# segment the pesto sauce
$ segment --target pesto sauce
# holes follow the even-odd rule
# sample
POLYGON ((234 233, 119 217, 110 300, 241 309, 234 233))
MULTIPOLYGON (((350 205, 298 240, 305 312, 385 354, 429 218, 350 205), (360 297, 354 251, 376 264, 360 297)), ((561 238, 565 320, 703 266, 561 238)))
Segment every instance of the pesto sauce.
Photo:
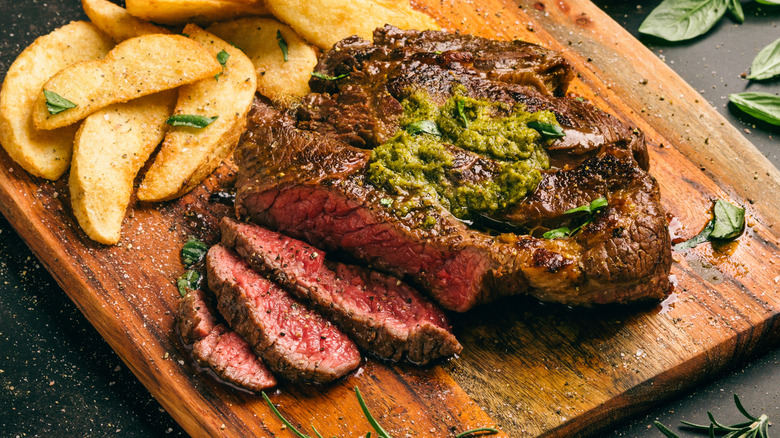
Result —
POLYGON ((470 98, 457 93, 439 107, 423 93, 417 92, 401 102, 405 112, 400 121, 400 129, 393 138, 373 150, 368 171, 370 183, 403 198, 394 200, 392 205, 397 215, 402 216, 414 209, 427 207, 438 201, 459 218, 466 219, 477 213, 488 214, 507 208, 520 200, 541 182, 541 170, 549 168, 549 159, 544 147, 550 141, 526 124, 532 121, 558 125, 554 115, 550 111, 526 112, 520 103, 514 106, 470 98), (452 180, 454 156, 447 150, 446 144, 451 144, 491 159, 498 163, 497 177, 459 185, 452 180), (411 124, 414 129, 423 121, 435 123, 438 133, 433 130, 407 129, 411 124))

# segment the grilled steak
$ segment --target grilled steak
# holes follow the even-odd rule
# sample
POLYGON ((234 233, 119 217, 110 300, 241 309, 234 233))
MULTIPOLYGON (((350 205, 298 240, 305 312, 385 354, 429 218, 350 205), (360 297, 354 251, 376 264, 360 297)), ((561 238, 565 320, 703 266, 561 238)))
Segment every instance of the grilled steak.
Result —
POLYGON ((196 360, 212 369, 216 374, 226 381, 251 390, 259 391, 276 386, 276 380, 262 361, 257 358, 247 343, 240 337, 222 324, 217 324, 214 310, 210 303, 210 299, 204 291, 191 291, 179 301, 178 323, 181 335, 187 344, 193 344, 192 353, 196 360))
MULTIPOLYGON (((646 172, 649 162, 642 134, 585 102, 553 95, 565 90, 566 76, 542 69, 512 78, 492 72, 502 65, 538 65, 555 58, 545 52, 513 49, 471 37, 451 37, 439 32, 414 33, 386 27, 375 32, 375 45, 355 38, 344 40, 338 50, 325 54, 317 70, 331 76, 348 75, 336 80, 311 79, 313 92, 295 111, 281 112, 259 99, 249 115, 249 127, 235 155, 239 166, 236 206, 239 215, 325 249, 341 249, 379 269, 408 277, 446 308, 460 312, 504 294, 530 293, 542 299, 574 304, 608 303, 662 297, 667 293, 671 256, 669 237, 656 181, 646 172), (399 130, 403 99, 421 90, 438 105, 455 94, 507 104, 521 104, 528 111, 548 110, 554 113, 566 136, 547 144, 552 169, 543 172, 540 185, 520 202, 485 216, 487 223, 506 224, 510 232, 500 234, 466 224, 437 203, 399 214, 385 202, 389 192, 372 184, 368 176, 371 149, 399 130), (552 228, 569 223, 568 209, 584 205, 603 196, 609 203, 575 234, 561 239, 546 239, 520 229, 552 228), (474 64, 483 51, 493 61, 474 64), (438 50, 441 44, 452 44, 453 50, 438 50), (498 62, 499 57, 525 58, 498 62), (546 73, 560 78, 551 82, 546 73)), ((447 144, 453 163, 447 176, 453 184, 495 177, 498 166, 488 157, 447 144)), ((402 204, 416 194, 392 193, 394 202, 402 204)))
POLYGON ((217 294, 219 311, 228 321, 230 327, 243 337, 276 374, 292 381, 299 381, 323 383, 337 379, 359 366, 360 356, 356 346, 350 339, 318 314, 306 308, 272 282, 259 275, 235 253, 217 244, 209 250, 207 257, 208 285, 217 294))
POLYGON ((234 248, 253 268, 269 276, 298 297, 312 303, 317 310, 326 315, 362 347, 382 358, 396 360, 406 358, 412 362, 422 364, 460 352, 462 348, 450 331, 446 316, 416 291, 395 278, 364 268, 326 261, 324 252, 302 242, 252 224, 241 223, 225 218, 221 222, 222 244, 234 248))

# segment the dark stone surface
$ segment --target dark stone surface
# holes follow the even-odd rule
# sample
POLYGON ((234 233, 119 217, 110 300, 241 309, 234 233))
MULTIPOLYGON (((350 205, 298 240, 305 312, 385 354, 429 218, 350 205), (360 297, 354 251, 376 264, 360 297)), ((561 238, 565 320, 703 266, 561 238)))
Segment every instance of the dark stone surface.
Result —
MULTIPOLYGON (((0 436, 14 437, 55 436, 102 437, 107 436, 150 437, 185 436, 184 432, 162 409, 91 326, 41 265, 4 218, 0 218, 0 436)), ((738 76, 747 69, 758 50, 780 36, 780 9, 745 2, 746 24, 738 26, 727 18, 705 37, 683 44, 670 44, 643 38, 648 45, 698 90, 738 128, 750 130, 746 135, 777 167, 780 129, 739 114, 727 104, 726 94, 745 90, 749 83, 738 76)), ((738 393, 749 410, 780 420, 780 350, 776 349, 745 366, 734 370, 719 380, 668 402, 643 416, 622 424, 602 436, 617 437, 661 437, 651 425, 656 418, 668 425, 676 425, 679 419, 706 422, 706 409, 726 421, 737 420, 739 416, 731 401, 732 393, 738 393)), ((36 38, 74 19, 83 18, 75 0, 20 1, 0 0, 0 72, 2 76, 20 51, 36 38)), ((621 0, 595 2, 635 35, 641 21, 659 1, 626 2, 621 0)), ((780 81, 748 85, 752 91, 780 92, 780 81)))

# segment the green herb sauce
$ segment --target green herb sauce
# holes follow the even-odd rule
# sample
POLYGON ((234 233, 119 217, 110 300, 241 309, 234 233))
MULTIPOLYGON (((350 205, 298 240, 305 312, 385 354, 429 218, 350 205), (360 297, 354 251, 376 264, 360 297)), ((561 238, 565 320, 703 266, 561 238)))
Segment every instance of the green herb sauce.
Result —
POLYGON ((402 216, 414 209, 425 207, 438 201, 457 217, 467 219, 474 214, 489 214, 506 208, 521 200, 541 182, 541 170, 549 168, 549 159, 544 147, 555 139, 530 128, 527 124, 559 127, 554 115, 550 111, 526 112, 521 104, 514 106, 470 98, 457 93, 439 107, 423 93, 417 92, 401 102, 404 110, 400 123, 400 129, 393 138, 373 150, 369 170, 370 183, 400 197, 391 204, 397 215, 402 216), (454 158, 447 148, 448 143, 498 162, 497 176, 463 184, 458 182, 457 169, 453 169, 454 158))

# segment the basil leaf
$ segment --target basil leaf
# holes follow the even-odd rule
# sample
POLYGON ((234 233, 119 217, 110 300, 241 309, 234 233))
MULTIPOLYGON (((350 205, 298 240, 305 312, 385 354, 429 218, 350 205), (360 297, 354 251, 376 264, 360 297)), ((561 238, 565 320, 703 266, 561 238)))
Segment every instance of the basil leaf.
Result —
POLYGON ((753 80, 760 80, 769 79, 780 74, 780 38, 763 48, 758 54, 753 61, 750 70, 750 74, 746 78, 753 80))
POLYGON ((316 77, 316 78, 328 81, 333 81, 337 80, 342 79, 349 76, 349 74, 344 74, 337 76, 331 76, 321 73, 317 72, 313 72, 312 71, 311 76, 316 77))
POLYGON ((183 246, 181 252, 181 258, 184 266, 188 268, 202 260, 206 255, 208 248, 204 242, 194 238, 190 238, 183 246))
POLYGON ((183 297, 187 295, 187 289, 193 290, 198 289, 201 278, 200 273, 194 270, 189 270, 177 278, 177 287, 181 296, 183 297))
POLYGON ((465 128, 469 128, 469 122, 465 114, 465 102, 461 99, 460 98, 457 102, 456 107, 458 115, 462 122, 465 128))
POLYGON ((589 203, 575 208, 570 209, 564 212, 564 214, 572 214, 581 212, 592 213, 599 209, 606 207, 608 203, 605 197, 600 197, 595 199, 589 203))
POLYGON ((771 5, 780 5, 780 0, 756 0, 756 2, 760 4, 771 5))
POLYGON ((289 60, 288 55, 288 48, 287 44, 280 31, 278 29, 277 31, 276 38, 278 42, 278 44, 282 52, 284 61, 286 62, 289 60))
POLYGON ((230 54, 222 49, 216 56, 217 61, 221 64, 223 68, 225 67, 226 63, 230 56, 230 54))
POLYGON ((550 230, 544 233, 542 237, 546 239, 555 239, 568 237, 572 231, 567 227, 562 227, 556 229, 550 230))
POLYGON ((731 0, 665 0, 652 11, 640 26, 639 33, 651 35, 670 41, 679 41, 691 39, 707 32, 720 20, 725 13, 731 0))
POLYGON ((542 136, 552 138, 558 138, 565 137, 565 133, 561 127, 555 124, 553 124, 535 121, 531 121, 527 123, 528 127, 535 130, 539 132, 542 136))
POLYGON ((722 200, 717 200, 713 208, 714 218, 713 217, 714 225, 710 236, 712 239, 731 240, 741 235, 744 229, 744 216, 745 212, 744 208, 739 207, 722 200))
POLYGON ((68 109, 75 108, 77 105, 54 92, 49 91, 44 89, 43 92, 46 99, 47 110, 51 115, 55 115, 60 113, 68 109))
POLYGON ((713 217, 707 224, 702 231, 687 241, 674 245, 674 250, 680 250, 692 248, 704 242, 716 240, 722 240, 726 241, 735 239, 741 235, 744 229, 744 209, 729 203, 723 200, 717 200, 713 206, 713 217))
POLYGON ((754 117, 774 125, 780 125, 780 96, 767 93, 755 92, 742 92, 744 93, 732 94, 729 95, 729 100, 737 106, 741 110, 754 117))
POLYGON ((730 0, 728 6, 728 10, 734 19, 740 24, 744 23, 745 18, 743 9, 742 8, 740 0, 730 0))
POLYGON ((185 126, 202 129, 214 122, 219 116, 209 117, 197 115, 181 114, 173 115, 165 122, 172 126, 185 126))
POLYGON ((422 133, 440 137, 442 135, 437 126, 435 122, 428 120, 421 120, 410 124, 406 127, 406 131, 410 134, 417 135, 422 133))

